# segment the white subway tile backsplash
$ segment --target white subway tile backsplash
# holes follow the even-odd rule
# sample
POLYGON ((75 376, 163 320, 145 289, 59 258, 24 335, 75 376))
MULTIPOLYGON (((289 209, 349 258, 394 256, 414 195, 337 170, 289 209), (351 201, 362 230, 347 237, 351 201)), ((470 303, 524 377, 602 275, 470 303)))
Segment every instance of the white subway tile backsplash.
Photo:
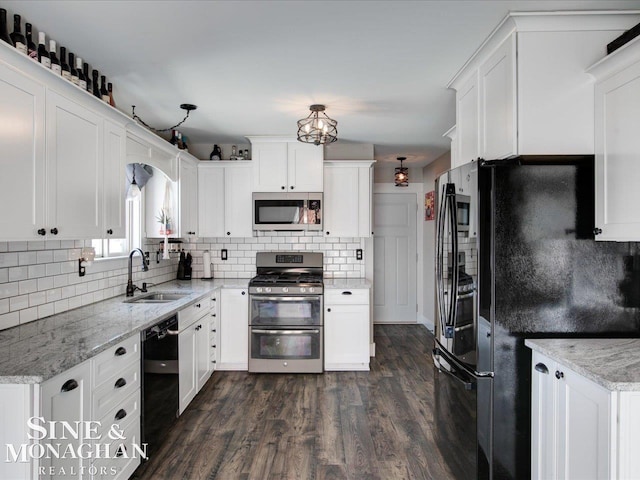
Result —
POLYGON ((29 294, 35 292, 39 289, 38 286, 38 280, 32 279, 30 280, 26 280, 18 282, 20 295, 27 294, 29 294))
POLYGON ((19 325, 20 322, 19 317, 19 312, 13 312, 0 315, 0 329, 4 329, 19 325))
POLYGON ((30 265, 26 268, 28 268, 28 278, 35 278, 44 277, 46 274, 46 265, 42 264, 43 265, 30 265))
POLYGON ((21 309, 19 313, 20 315, 20 324, 22 324, 30 322, 37 319, 38 311, 37 307, 30 307, 32 308, 27 308, 22 310, 21 309))
POLYGON ((7 252, 8 250, 8 242, 0 242, 0 252, 7 252))
POLYGON ((9 269, 7 268, 0 268, 0 284, 5 283, 9 281, 9 269))
POLYGON ((8 249, 8 251, 13 252, 20 251, 24 251, 28 249, 28 242, 24 241, 19 241, 15 242, 9 242, 8 249))
POLYGON ((9 274, 8 281, 12 282, 15 281, 19 281, 24 280, 28 278, 28 267, 13 267, 9 269, 9 274))
POLYGON ((36 256, 36 260, 38 264, 47 263, 53 262, 53 251, 51 250, 40 250, 42 251, 37 251, 36 256))
POLYGON ((9 300, 10 312, 18 311, 29 307, 28 295, 18 295, 20 296, 11 297, 9 300))
POLYGON ((13 267, 18 266, 19 262, 19 255, 14 252, 10 252, 6 253, 0 253, 0 267, 13 267))
MULTIPOLYGON (((37 252, 32 252, 22 251, 17 254, 18 256, 18 261, 19 265, 32 265, 37 264, 37 252)), ((2 260, 1 257, 2 257, 0 254, 0 267, 2 260)))
POLYGON ((4 314, 8 312, 9 312, 9 299, 3 299, 1 300, 0 301, 0 314, 4 314))

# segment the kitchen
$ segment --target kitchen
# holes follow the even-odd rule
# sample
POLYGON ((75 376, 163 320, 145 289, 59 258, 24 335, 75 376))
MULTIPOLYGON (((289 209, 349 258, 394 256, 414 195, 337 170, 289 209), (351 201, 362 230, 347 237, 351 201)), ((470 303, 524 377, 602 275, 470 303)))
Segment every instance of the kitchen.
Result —
MULTIPOLYGON (((374 370, 378 358, 387 358, 376 345, 394 321, 386 318, 388 298, 408 298, 404 303, 417 310, 407 328, 436 326, 435 221, 425 221, 421 198, 434 189, 438 174, 479 157, 494 159, 524 154, 598 154, 598 104, 592 104, 593 82, 606 81, 616 62, 598 66, 607 44, 638 23, 638 12, 622 15, 588 16, 585 37, 579 45, 560 46, 562 24, 536 38, 536 16, 513 16, 500 23, 510 10, 539 10, 546 5, 535 2, 487 2, 472 13, 479 17, 463 50, 440 64, 438 98, 448 101, 431 146, 416 147, 396 129, 370 124, 366 116, 359 118, 374 135, 351 142, 349 114, 372 106, 322 98, 320 93, 308 98, 281 102, 276 113, 263 117, 264 104, 244 103, 241 88, 224 82, 246 83, 252 68, 265 69, 264 61, 256 58, 250 69, 221 72, 220 92, 236 92, 234 115, 225 114, 226 126, 209 114, 211 98, 191 98, 182 86, 185 71, 160 70, 175 86, 169 91, 157 79, 159 57, 140 62, 140 72, 149 67, 153 75, 142 84, 133 65, 115 58, 100 70, 121 73, 114 78, 115 110, 3 47, 2 79, 36 99, 29 117, 35 141, 14 142, 20 130, 5 129, 12 156, 42 163, 5 163, 2 186, 7 199, 28 197, 15 177, 33 179, 31 196, 7 212, 2 223, 0 326, 5 343, 3 363, 13 361, 14 371, 2 370, 6 385, 19 382, 22 414, 11 415, 8 432, 25 431, 21 420, 37 411, 48 379, 88 361, 97 370, 104 352, 138 349, 121 344, 124 332, 141 332, 163 319, 193 307, 199 310, 184 314, 193 354, 208 366, 190 371, 191 385, 183 385, 180 412, 185 412, 223 376, 249 368, 249 330, 228 319, 249 318, 250 278, 270 269, 290 280, 291 269, 321 267, 323 276, 324 370, 374 370), (478 147, 478 138, 470 137, 468 100, 469 72, 484 71, 483 56, 496 48, 495 40, 512 24, 517 36, 518 89, 502 85, 490 93, 510 92, 518 99, 517 124, 499 108, 486 112, 491 120, 517 126, 507 141, 478 147), (322 230, 275 231, 252 228, 256 194, 275 194, 271 188, 323 194, 322 230), (105 168, 107 156, 132 166, 127 183, 147 181, 142 189, 144 208, 129 213, 130 224, 138 224, 141 251, 150 253, 143 272, 139 256, 113 238, 103 241, 103 231, 119 240, 127 229, 125 195, 121 169, 105 168), (319 147, 296 141, 294 120, 307 115, 310 105, 326 100, 326 113, 339 121, 339 142, 319 147), (174 106, 186 100, 199 104, 180 128, 190 147, 182 151, 131 120, 128 104, 137 104, 136 114, 152 125, 164 128, 185 115, 174 106), (413 196, 415 232, 400 238, 393 223, 406 208, 389 202, 401 190, 413 196), (127 277, 148 293, 135 291, 133 300, 161 290, 185 296, 165 303, 123 303, 127 277), (407 242, 407 269, 391 261, 380 239, 407 242), (41 372, 31 368, 62 331, 70 335, 60 352, 49 352, 51 365, 41 372), (401 189, 392 186, 399 156, 409 156, 409 186, 401 189), (319 266, 308 267, 297 252, 323 254, 319 266), (285 180, 273 185, 275 162, 285 158, 285 180), (258 252, 278 251, 273 265, 258 263, 258 252), (222 161, 208 161, 213 143, 222 146, 222 161), (191 256, 191 281, 180 255, 182 249, 191 256), (302 190, 292 164, 307 172, 302 190), (536 55, 556 49, 555 63, 536 55), (243 157, 251 161, 229 159, 234 144, 243 157), (93 249, 103 256, 113 252, 115 259, 92 259, 93 249), (90 330, 92 336, 72 328, 75 321, 90 330), (539 102, 543 90, 554 102, 539 102), (97 156, 92 134, 102 148, 97 156), (201 125, 208 137, 189 125, 201 125), (538 39, 546 50, 531 47, 538 39), (554 69, 558 76, 539 74, 554 69), (247 123, 253 115, 259 126, 247 123), (70 128, 56 128, 66 120, 70 128), (171 213, 158 220, 158 212, 171 213)), ((50 10, 50 2, 3 2, 11 19, 16 12, 71 48, 80 48, 83 33, 72 23, 93 22, 72 17, 78 12, 94 12, 89 4, 70 6, 62 1, 59 13, 50 10)), ((231 34, 238 47, 251 43, 245 28, 265 32, 259 16, 283 7, 279 2, 235 4, 220 1, 219 16, 242 12, 231 34)), ((98 392, 107 387, 96 370, 86 376, 85 419, 99 420, 117 405, 100 406, 98 392)), ((126 372, 113 379, 126 381, 127 399, 140 395, 141 373, 132 367, 144 354, 144 344, 133 360, 121 359, 126 372)), ((457 17, 463 26, 465 2, 452 2, 452 11, 439 2, 401 3, 403 13, 434 7, 457 17)), ((106 25, 101 49, 84 53, 99 66, 123 47, 106 48, 114 35, 106 25)), ((163 56, 172 49, 162 20, 142 28, 144 35, 158 35, 163 56)), ((613 234, 598 222, 608 240, 633 242, 638 236, 615 220, 613 234)), ((276 307, 263 307, 299 316, 315 309, 311 304, 276 307)), ((589 2, 592 8, 639 8, 638 2, 589 2)), ((263 80, 249 88, 267 99, 275 96, 260 89, 273 86, 263 80)), ((389 14, 390 2, 370 4, 372 14, 389 14)), ((104 19, 124 17, 115 4, 107 4, 104 19)), ((345 19, 360 12, 356 3, 345 2, 345 19)), ((301 14, 310 14, 315 2, 297 2, 301 14)), ((557 2, 568 10, 586 7, 583 2, 557 2)), ((614 205, 626 205, 632 194, 612 199, 614 205)), ((178 56, 182 66, 191 66, 194 60, 187 55, 178 56)), ((294 60, 286 48, 276 63, 294 60)), ((623 63, 628 47, 611 58, 623 63)), ((21 113, 27 104, 18 101, 9 104, 21 113)), ((425 124, 406 113, 419 131, 425 124)), ((542 18, 561 24, 561 15, 542 18)), ((133 14, 145 7, 132 3, 133 14)), ((286 84, 280 73, 272 81, 286 84)), ((396 85, 391 77, 380 86, 396 85)), ((428 117, 424 106, 416 116, 428 117)), ((410 80, 424 82, 428 74, 410 80)), ((219 33, 212 24, 207 32, 219 33)))

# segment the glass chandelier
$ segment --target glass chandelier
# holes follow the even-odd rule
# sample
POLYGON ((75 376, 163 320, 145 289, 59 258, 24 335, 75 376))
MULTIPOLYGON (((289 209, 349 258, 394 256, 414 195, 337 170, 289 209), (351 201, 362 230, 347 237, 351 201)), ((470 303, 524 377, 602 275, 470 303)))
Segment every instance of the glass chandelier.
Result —
POLYGON ((330 118, 324 113, 325 109, 324 105, 315 104, 310 106, 311 113, 305 118, 298 121, 298 128, 297 137, 298 141, 306 143, 311 143, 318 145, 335 142, 337 139, 337 121, 330 118))
POLYGON ((408 169, 407 167, 403 167, 403 161, 406 160, 406 157, 396 157, 400 162, 400 167, 395 167, 395 187, 408 187, 409 184, 408 169))

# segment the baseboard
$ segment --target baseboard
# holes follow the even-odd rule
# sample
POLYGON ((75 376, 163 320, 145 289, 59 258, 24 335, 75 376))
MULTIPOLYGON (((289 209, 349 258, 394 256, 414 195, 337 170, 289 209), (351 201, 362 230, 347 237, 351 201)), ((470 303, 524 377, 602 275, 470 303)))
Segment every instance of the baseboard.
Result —
POLYGON ((370 344, 370 357, 375 357, 375 351, 376 345, 375 347, 375 342, 374 342, 370 344))
POLYGON ((421 314, 418 314, 418 323, 424 325, 427 329, 433 333, 434 331, 434 323, 432 320, 421 314))

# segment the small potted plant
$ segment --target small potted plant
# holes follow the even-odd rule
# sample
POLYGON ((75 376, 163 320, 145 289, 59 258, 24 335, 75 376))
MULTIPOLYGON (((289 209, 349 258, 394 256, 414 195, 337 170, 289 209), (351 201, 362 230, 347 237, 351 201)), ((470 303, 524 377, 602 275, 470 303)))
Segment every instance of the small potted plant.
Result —
POLYGON ((160 231, 160 235, 169 235, 172 233, 171 226, 171 219, 165 209, 161 208, 159 213, 156 217, 157 221, 161 224, 160 231))

